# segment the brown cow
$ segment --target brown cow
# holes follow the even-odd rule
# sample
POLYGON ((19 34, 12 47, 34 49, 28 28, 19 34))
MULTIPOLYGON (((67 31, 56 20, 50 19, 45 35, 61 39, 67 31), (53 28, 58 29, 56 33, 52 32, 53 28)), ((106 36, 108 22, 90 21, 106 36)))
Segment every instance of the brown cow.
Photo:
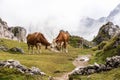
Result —
POLYGON ((67 47, 67 46, 69 39, 69 34, 66 30, 66 32, 62 30, 61 30, 59 34, 56 38, 56 39, 53 40, 52 46, 58 48, 56 49, 62 52, 65 50, 66 54, 68 52, 67 47))
POLYGON ((38 32, 36 32, 32 34, 28 34, 27 39, 27 43, 29 52, 30 54, 30 47, 32 49, 32 53, 34 53, 33 50, 34 45, 38 51, 38 53, 40 53, 41 45, 41 44, 45 46, 46 50, 48 45, 49 47, 50 45, 50 44, 47 40, 42 33, 38 32))

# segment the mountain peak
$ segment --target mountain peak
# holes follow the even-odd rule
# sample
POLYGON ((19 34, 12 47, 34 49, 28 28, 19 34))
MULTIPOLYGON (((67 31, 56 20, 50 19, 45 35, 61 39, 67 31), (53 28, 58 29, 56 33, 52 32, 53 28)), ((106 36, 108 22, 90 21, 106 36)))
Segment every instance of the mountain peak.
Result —
POLYGON ((117 14, 120 13, 120 4, 118 4, 110 13, 107 18, 107 20, 112 21, 117 14))

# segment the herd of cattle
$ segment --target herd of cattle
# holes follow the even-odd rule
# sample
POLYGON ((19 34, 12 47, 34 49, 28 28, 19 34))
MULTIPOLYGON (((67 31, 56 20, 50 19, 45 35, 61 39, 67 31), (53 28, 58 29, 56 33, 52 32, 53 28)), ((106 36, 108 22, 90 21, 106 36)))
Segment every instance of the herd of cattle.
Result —
POLYGON ((60 52, 58 51, 62 52, 66 52, 67 53, 68 52, 67 47, 68 42, 69 40, 69 36, 70 36, 68 32, 66 31, 61 30, 57 37, 54 39, 53 39, 52 43, 49 43, 42 33, 38 32, 37 32, 30 34, 27 35, 27 42, 29 54, 31 49, 32 53, 34 53, 34 52, 33 48, 36 47, 37 51, 37 53, 41 53, 41 49, 40 51, 41 47, 41 45, 44 45, 46 47, 44 48, 52 51, 55 51, 60 52))

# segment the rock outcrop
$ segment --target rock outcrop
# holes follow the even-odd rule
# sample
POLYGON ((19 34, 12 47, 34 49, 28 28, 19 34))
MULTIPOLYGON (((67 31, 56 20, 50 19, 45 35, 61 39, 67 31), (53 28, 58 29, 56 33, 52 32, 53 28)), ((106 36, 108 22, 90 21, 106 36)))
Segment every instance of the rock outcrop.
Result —
POLYGON ((118 25, 114 25, 112 22, 108 22, 100 28, 98 34, 93 40, 93 42, 96 42, 94 43, 99 44, 103 41, 107 41, 111 39, 112 37, 113 39, 113 35, 114 36, 118 33, 120 32, 120 29, 118 25))
POLYGON ((7 22, 3 21, 0 17, 0 37, 2 38, 13 39, 14 38, 14 34, 12 32, 8 31, 8 27, 7 22))
POLYGON ((47 75, 45 73, 40 70, 40 69, 35 67, 29 68, 28 68, 25 66, 21 64, 20 63, 19 61, 15 60, 9 60, 5 61, 0 61, 0 65, 1 69, 3 67, 13 68, 24 74, 37 75, 47 75))
POLYGON ((0 18, 0 38, 5 38, 15 40, 21 41, 25 41, 26 33, 26 29, 22 27, 17 26, 15 27, 10 27, 6 24, 8 23, 4 21, 0 18))
POLYGON ((14 27, 9 27, 8 30, 14 34, 14 36, 19 40, 17 41, 21 41, 24 42, 26 38, 26 29, 22 27, 18 26, 14 27))

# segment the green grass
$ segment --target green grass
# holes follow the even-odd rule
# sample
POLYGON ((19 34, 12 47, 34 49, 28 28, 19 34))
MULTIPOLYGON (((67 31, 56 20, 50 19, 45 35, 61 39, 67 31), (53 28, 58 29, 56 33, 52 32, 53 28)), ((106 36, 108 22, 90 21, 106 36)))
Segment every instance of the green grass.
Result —
MULTIPOLYGON (((92 55, 92 59, 90 61, 91 64, 93 64, 94 62, 100 63, 103 62, 102 57, 99 57, 104 54, 101 54, 103 50, 95 50, 94 52, 92 49, 80 49, 80 48, 73 48, 74 47, 68 46, 69 53, 66 54, 66 53, 55 53, 55 52, 51 52, 51 51, 45 50, 45 48, 44 47, 42 47, 42 53, 39 54, 28 54, 27 45, 26 43, 20 43, 16 41, 8 40, 7 39, 2 39, 2 41, 0 40, 0 43, 1 45, 6 45, 8 48, 12 48, 12 47, 19 47, 22 48, 25 51, 25 54, 15 53, 14 54, 10 52, 3 52, 3 51, 0 51, 0 60, 8 60, 8 59, 14 59, 14 60, 17 60, 20 61, 20 63, 28 67, 31 67, 34 66, 40 68, 41 69, 41 71, 45 72, 48 76, 43 76, 42 78, 41 76, 38 75, 31 76, 31 75, 25 75, 25 74, 22 74, 17 71, 15 69, 8 69, 8 68, 0 68, 0 80, 48 80, 48 76, 59 76, 67 72, 69 72, 72 71, 75 67, 73 66, 72 62, 78 55, 86 55, 86 54, 91 54, 92 55), (96 54, 98 55, 96 56, 96 54)), ((95 74, 92 74, 88 76, 74 76, 74 80, 80 80, 81 77, 81 80, 120 80, 120 68, 117 68, 110 71, 107 71, 107 72, 95 73, 95 74)), ((109 54, 105 55, 108 56, 109 54)), ((111 51, 111 53, 113 52, 111 51)), ((105 54, 106 52, 104 53, 105 54)))
MULTIPOLYGON (((7 46, 9 48, 15 47, 19 47, 23 49, 25 52, 25 54, 15 53, 14 54, 10 52, 6 52, 0 51, 0 60, 5 60, 12 59, 20 61, 20 63, 28 67, 32 67, 33 66, 37 67, 41 69, 41 71, 45 72, 47 75, 52 76, 59 76, 66 72, 70 72, 71 71, 75 68, 72 63, 73 60, 79 55, 92 54, 90 53, 94 52, 88 49, 72 48, 74 47, 68 46, 69 53, 58 53, 52 52, 48 50, 44 50, 46 49, 43 47, 42 48, 42 53, 38 54, 28 54, 27 45, 28 44, 20 42, 5 39, 1 39, 1 40, 0 44, 3 45, 7 46), (58 73, 55 72, 59 71, 58 72, 58 73)), ((23 77, 26 77, 21 75, 18 76, 14 74, 11 76, 8 76, 9 77, 10 77, 14 76, 12 77, 20 78, 24 80, 23 77)), ((33 79, 31 78, 31 80, 35 80, 33 79)), ((7 74, 2 75, 4 76, 7 74)))
MULTIPOLYGON (((108 57, 111 57, 119 54, 120 50, 120 44, 117 45, 119 46, 113 47, 113 46, 118 39, 119 41, 119 37, 114 37, 107 42, 103 42, 101 43, 97 46, 91 49, 91 50, 96 51, 91 55, 93 55, 89 63, 92 64, 94 64, 96 61, 98 64, 102 64, 100 63, 104 64, 105 63, 105 59, 108 57)), ((72 80, 120 80, 120 68, 117 68, 109 71, 98 73, 93 74, 85 76, 75 75, 77 76, 71 76, 75 79, 72 80)))
POLYGON ((33 75, 35 76, 23 74, 16 70, 17 69, 4 68, 0 68, 0 80, 42 80, 46 79, 38 75, 33 75))
POLYGON ((114 46, 117 40, 118 42, 119 40, 119 36, 116 36, 114 37, 108 41, 104 41, 101 43, 96 47, 92 48, 93 51, 95 51, 94 57, 93 55, 91 62, 90 60, 90 63, 96 62, 99 63, 104 63, 107 57, 113 57, 111 56, 119 55, 120 51, 120 45, 117 41, 118 44, 115 48, 114 46))

